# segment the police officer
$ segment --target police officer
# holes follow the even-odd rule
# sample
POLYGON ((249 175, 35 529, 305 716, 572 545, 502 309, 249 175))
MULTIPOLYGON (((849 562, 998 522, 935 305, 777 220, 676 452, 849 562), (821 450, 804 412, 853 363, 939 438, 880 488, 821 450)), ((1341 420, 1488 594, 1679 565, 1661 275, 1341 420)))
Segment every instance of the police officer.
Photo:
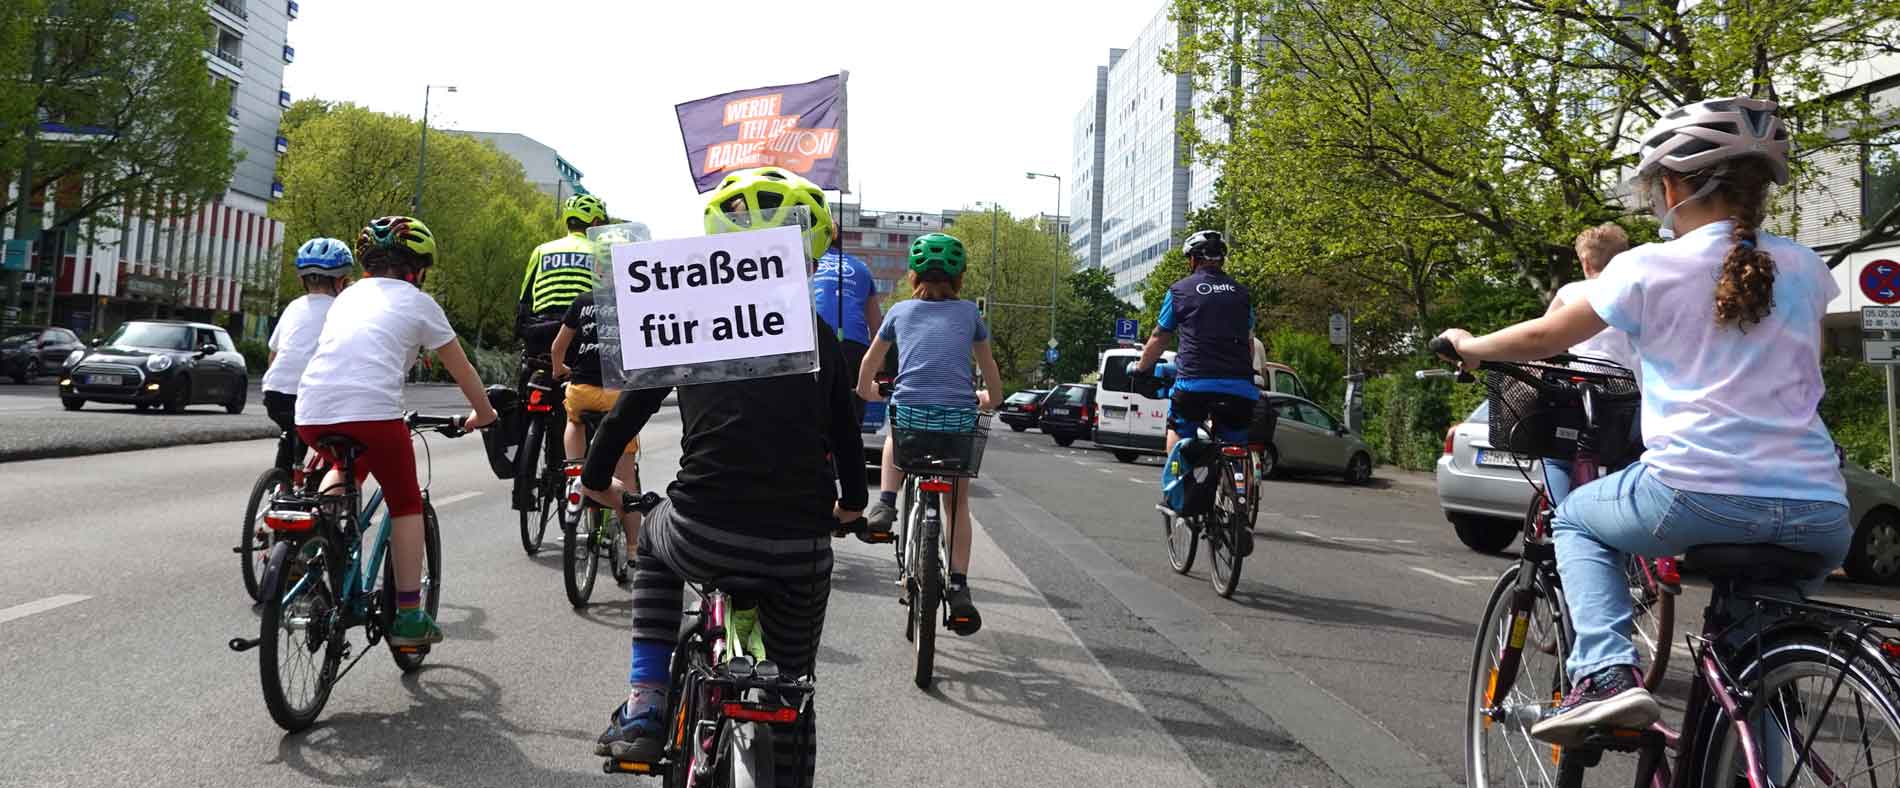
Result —
POLYGON ((1227 247, 1221 233, 1209 230, 1192 234, 1183 246, 1190 265, 1190 274, 1171 285, 1161 305, 1157 325, 1133 370, 1140 375, 1150 374, 1172 338, 1178 340, 1166 449, 1171 453, 1180 436, 1193 436, 1197 427, 1212 416, 1218 438, 1242 443, 1260 393, 1253 382, 1254 370, 1251 348, 1253 313, 1248 290, 1223 271, 1227 247))

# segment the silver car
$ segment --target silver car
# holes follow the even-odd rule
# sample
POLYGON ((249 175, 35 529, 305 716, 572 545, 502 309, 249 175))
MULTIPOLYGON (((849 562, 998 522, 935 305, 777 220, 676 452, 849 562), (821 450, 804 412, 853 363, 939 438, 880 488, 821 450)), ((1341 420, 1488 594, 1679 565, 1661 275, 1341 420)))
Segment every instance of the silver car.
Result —
POLYGON ((1372 455, 1365 443, 1342 426, 1337 419, 1309 400, 1288 394, 1264 393, 1278 415, 1273 440, 1260 455, 1260 474, 1265 477, 1288 471, 1315 472, 1337 474, 1350 483, 1361 484, 1370 480, 1372 473, 1372 455))
POLYGON ((1535 490, 1527 479, 1543 479, 1540 461, 1493 449, 1488 439, 1488 403, 1481 403, 1464 422, 1453 426, 1447 433, 1444 452, 1436 464, 1436 482, 1442 510, 1462 543, 1477 552, 1494 553, 1508 548, 1520 533, 1535 490))

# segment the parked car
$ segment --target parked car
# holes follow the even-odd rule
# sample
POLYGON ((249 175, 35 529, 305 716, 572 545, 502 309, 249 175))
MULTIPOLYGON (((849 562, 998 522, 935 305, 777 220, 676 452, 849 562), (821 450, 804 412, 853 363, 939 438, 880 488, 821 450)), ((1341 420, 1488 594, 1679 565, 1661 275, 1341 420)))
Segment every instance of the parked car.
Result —
POLYGON ((1541 462, 1494 449, 1489 442, 1488 403, 1481 403, 1467 418, 1447 431, 1443 453, 1436 464, 1436 482, 1442 510, 1462 544, 1475 551, 1492 554, 1508 548, 1522 531, 1523 523, 1535 492, 1529 479, 1542 480, 1541 462))
POLYGON ((1090 385, 1072 383, 1058 385, 1043 400, 1039 425, 1041 430, 1052 438, 1057 445, 1067 447, 1077 439, 1092 436, 1095 427, 1096 415, 1094 404, 1095 388, 1090 385))
POLYGON ((56 327, 15 326, 0 336, 0 374, 12 378, 15 383, 25 384, 41 376, 58 372, 63 361, 74 351, 84 348, 78 336, 68 329, 56 327))
POLYGON ((1009 426, 1014 432, 1022 432, 1039 425, 1041 405, 1051 390, 1039 389, 1026 389, 1010 394, 997 410, 997 418, 1009 426))
MULTIPOLYGON (((1444 454, 1438 459, 1436 475, 1441 506, 1461 542, 1477 552, 1496 553, 1510 546, 1521 532, 1535 492, 1530 480, 1543 481, 1540 461, 1493 450, 1488 441, 1488 409, 1482 403, 1468 418, 1448 431, 1444 454)), ((1843 459, 1841 465, 1855 534, 1843 567, 1848 577, 1863 582, 1900 585, 1900 485, 1843 459)))
MULTIPOLYGON (((1126 366, 1140 358, 1141 350, 1118 348, 1103 351, 1098 360, 1095 406, 1099 409, 1092 439, 1099 447, 1110 450, 1119 461, 1130 464, 1143 455, 1159 456, 1165 451, 1165 423, 1168 405, 1166 401, 1146 397, 1134 391, 1126 366)), ((1170 351, 1163 354, 1162 361, 1173 361, 1174 353, 1170 351)))
POLYGON ((73 350, 62 366, 59 388, 62 404, 69 410, 79 410, 88 401, 134 404, 140 410, 162 407, 168 412, 181 412, 192 404, 218 404, 234 415, 243 411, 249 395, 245 361, 223 328, 208 324, 169 320, 137 320, 124 323, 114 334, 93 350, 73 350))
POLYGON ((1348 483, 1363 484, 1372 477, 1372 455, 1365 443, 1346 429, 1340 421, 1311 401, 1294 395, 1271 392, 1265 394, 1278 416, 1272 440, 1260 453, 1259 471, 1262 477, 1270 477, 1292 471, 1338 474, 1348 483))

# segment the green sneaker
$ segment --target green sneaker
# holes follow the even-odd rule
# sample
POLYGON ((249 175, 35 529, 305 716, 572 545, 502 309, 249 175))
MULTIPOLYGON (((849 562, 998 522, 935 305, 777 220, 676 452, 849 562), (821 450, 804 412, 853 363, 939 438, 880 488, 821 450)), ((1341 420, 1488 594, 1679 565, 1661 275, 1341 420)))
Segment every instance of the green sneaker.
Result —
POLYGON ((423 646, 441 642, 444 638, 442 631, 426 612, 418 609, 411 611, 399 613, 392 625, 388 634, 390 642, 397 646, 423 646))
POLYGON ((745 610, 731 610, 727 624, 727 632, 728 642, 734 646, 734 655, 742 653, 751 657, 755 663, 766 661, 766 653, 761 629, 758 625, 759 610, 754 608, 745 610))

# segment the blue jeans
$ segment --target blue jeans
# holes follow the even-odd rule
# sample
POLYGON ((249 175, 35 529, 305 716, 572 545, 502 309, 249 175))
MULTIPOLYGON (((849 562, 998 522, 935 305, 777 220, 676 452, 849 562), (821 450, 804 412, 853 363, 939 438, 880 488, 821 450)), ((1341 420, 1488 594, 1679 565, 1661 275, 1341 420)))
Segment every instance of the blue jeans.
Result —
POLYGON ((1572 465, 1570 461, 1544 457, 1543 464, 1547 496, 1553 508, 1562 503, 1573 489, 1572 465))
MULTIPOLYGON (((1565 668, 1575 680, 1609 666, 1638 664, 1638 654, 1630 638, 1632 606, 1626 574, 1626 555, 1678 556, 1694 545, 1717 543, 1771 544, 1826 556, 1830 567, 1838 566, 1846 555, 1852 536, 1847 507, 1838 503, 1676 491, 1659 481, 1646 464, 1639 462, 1578 489, 1556 508, 1553 528, 1558 564, 1577 637, 1565 668)), ((1811 579, 1805 590, 1812 592, 1820 589, 1824 576, 1811 579)))

